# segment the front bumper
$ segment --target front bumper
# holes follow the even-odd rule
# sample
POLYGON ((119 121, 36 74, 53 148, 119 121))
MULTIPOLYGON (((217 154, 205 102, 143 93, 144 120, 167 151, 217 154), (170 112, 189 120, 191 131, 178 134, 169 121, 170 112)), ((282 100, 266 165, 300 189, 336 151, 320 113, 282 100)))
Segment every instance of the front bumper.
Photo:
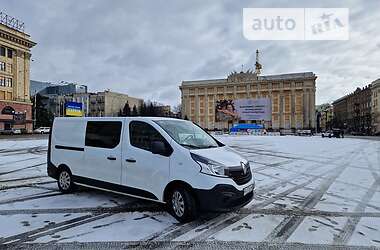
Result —
POLYGON ((195 193, 199 203, 199 209, 203 211, 212 211, 221 212, 230 211, 241 207, 249 203, 253 198, 254 190, 255 186, 253 181, 253 191, 245 195, 244 196, 244 191, 240 191, 232 185, 224 184, 218 184, 213 188, 209 190, 199 189, 195 189, 195 193))

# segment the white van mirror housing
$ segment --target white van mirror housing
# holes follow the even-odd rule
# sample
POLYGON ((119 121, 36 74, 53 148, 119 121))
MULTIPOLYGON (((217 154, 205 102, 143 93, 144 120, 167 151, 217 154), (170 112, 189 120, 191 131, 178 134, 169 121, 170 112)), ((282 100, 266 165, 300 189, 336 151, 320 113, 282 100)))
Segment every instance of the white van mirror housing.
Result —
POLYGON ((153 141, 151 144, 151 152, 154 154, 158 154, 162 155, 167 156, 168 152, 166 145, 161 141, 153 141))

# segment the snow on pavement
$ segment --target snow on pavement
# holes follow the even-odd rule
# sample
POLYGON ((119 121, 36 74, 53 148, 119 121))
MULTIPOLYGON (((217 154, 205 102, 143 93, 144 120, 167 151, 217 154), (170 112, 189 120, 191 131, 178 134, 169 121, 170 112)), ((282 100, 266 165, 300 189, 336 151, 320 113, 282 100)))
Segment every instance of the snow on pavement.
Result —
POLYGON ((380 246, 380 141, 313 137, 275 136, 217 136, 220 140, 238 151, 249 159, 256 183, 256 193, 253 201, 238 211, 221 214, 206 214, 196 221, 181 225, 162 209, 153 204, 135 199, 86 189, 73 194, 65 195, 60 194, 53 179, 46 176, 46 162, 47 140, 0 140, 0 221, 8 226, 0 228, 0 243, 57 242, 80 242, 137 241, 152 242, 163 241, 188 242, 219 241, 269 242, 276 244, 288 244, 292 243, 363 246, 380 246))

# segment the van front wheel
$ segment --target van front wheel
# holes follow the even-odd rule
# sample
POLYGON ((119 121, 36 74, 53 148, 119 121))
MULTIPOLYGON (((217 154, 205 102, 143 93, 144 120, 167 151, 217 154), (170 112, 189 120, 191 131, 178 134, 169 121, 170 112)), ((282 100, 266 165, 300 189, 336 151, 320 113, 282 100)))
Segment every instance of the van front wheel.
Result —
POLYGON ((194 220, 197 216, 197 207, 196 202, 193 196, 187 189, 180 187, 176 188, 174 188, 170 194, 168 202, 170 212, 178 221, 184 223, 184 222, 188 222, 194 220))
POLYGON ((73 191, 73 189, 72 176, 70 171, 66 169, 62 169, 59 173, 58 178, 58 184, 59 190, 63 193, 69 193, 73 191))

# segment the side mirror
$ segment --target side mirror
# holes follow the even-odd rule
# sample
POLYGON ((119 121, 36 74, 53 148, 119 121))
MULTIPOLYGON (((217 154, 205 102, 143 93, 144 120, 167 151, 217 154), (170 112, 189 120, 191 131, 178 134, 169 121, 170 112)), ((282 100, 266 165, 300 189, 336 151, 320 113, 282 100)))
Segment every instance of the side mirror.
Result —
POLYGON ((165 144, 161 141, 152 141, 151 146, 151 151, 153 154, 157 154, 164 155, 168 152, 167 151, 165 144))

